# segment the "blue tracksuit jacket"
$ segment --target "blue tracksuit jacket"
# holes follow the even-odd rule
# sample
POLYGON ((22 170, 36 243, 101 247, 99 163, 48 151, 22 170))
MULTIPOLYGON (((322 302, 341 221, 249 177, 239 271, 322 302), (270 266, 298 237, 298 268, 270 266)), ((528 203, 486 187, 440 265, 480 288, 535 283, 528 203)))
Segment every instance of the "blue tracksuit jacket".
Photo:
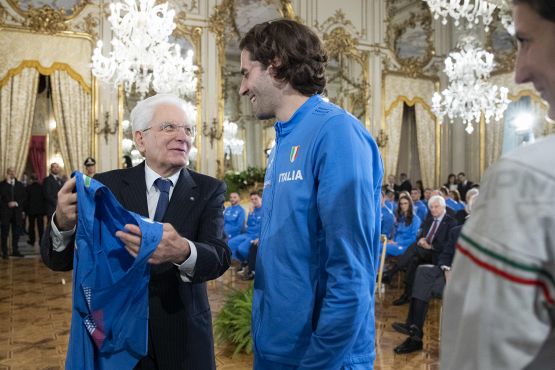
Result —
POLYGON ((74 255, 73 284, 73 302, 71 328, 66 363, 66 370, 120 370, 133 369, 140 358, 146 356, 148 339, 148 285, 150 274, 148 259, 158 245, 162 236, 162 224, 144 219, 138 215, 122 208, 109 189, 97 181, 87 177, 78 172, 74 172, 78 201, 78 223, 76 233, 76 246, 74 255), (124 247, 122 242, 115 236, 115 232, 123 229, 125 224, 136 224, 141 228, 142 236, 141 248, 137 257, 132 257, 124 247))
POLYGON ((242 206, 238 204, 238 205, 227 207, 224 211, 224 230, 228 238, 231 238, 240 234, 243 228, 245 220, 245 212, 242 206))
POLYGON ((380 226, 380 189, 383 173, 382 161, 376 144, 362 124, 347 112, 315 95, 308 99, 295 113, 288 122, 276 122, 276 144, 270 156, 265 179, 263 198, 264 213, 256 269, 252 321, 256 369, 371 369, 374 361, 374 294, 375 276, 378 266, 380 226))

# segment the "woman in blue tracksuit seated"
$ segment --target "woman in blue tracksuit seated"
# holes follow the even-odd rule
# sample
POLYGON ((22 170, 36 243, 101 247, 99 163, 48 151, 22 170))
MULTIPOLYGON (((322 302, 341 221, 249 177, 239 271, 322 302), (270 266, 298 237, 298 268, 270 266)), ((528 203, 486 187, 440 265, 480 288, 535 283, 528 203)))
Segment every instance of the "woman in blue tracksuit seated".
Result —
POLYGON ((237 260, 243 262, 247 260, 249 254, 249 250, 252 242, 259 239, 260 235, 262 215, 262 200, 260 195, 257 191, 250 194, 250 199, 252 208, 249 212, 247 220, 247 228, 245 233, 235 236, 228 240, 228 245, 232 252, 232 257, 237 260))
POLYGON ((386 236, 387 239, 391 239, 392 234, 394 226, 395 220, 394 212, 386 204, 386 198, 385 193, 382 189, 381 196, 381 234, 386 236))
POLYGON ((393 232, 394 235, 393 240, 390 240, 387 245, 387 256, 397 256, 403 254, 408 247, 416 241, 416 236, 421 224, 421 220, 414 212, 412 200, 410 196, 406 193, 402 193, 399 197, 398 206, 396 213, 396 221, 393 232))

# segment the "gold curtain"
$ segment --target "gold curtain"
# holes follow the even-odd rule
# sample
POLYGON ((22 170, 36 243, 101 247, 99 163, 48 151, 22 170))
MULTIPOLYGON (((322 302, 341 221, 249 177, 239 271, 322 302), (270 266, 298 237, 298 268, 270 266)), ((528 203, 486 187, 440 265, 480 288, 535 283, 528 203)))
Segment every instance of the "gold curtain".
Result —
POLYGON ((73 171, 81 168, 81 164, 85 158, 91 155, 91 140, 90 136, 91 112, 92 103, 90 94, 85 91, 77 81, 73 79, 65 71, 56 71, 51 75, 52 83, 52 98, 57 130, 63 159, 65 164, 65 169, 68 174, 73 171))
POLYGON ((495 162, 500 156, 502 152, 505 120, 503 119, 500 121, 492 121, 488 124, 485 125, 485 168, 487 168, 495 162))
POLYGON ((13 76, 4 84, 0 90, 0 173, 3 177, 8 167, 15 167, 16 177, 20 178, 24 171, 30 143, 30 139, 39 78, 39 73, 36 69, 30 68, 25 68, 18 74, 13 76))
POLYGON ((386 127, 388 128, 389 142, 387 146, 385 177, 389 175, 397 175, 398 159, 400 147, 401 131, 402 124, 403 104, 397 104, 385 119, 386 127))
POLYGON ((423 105, 419 104, 415 104, 416 118, 418 153, 419 153, 421 178, 425 187, 434 187, 435 175, 435 138, 436 120, 435 116, 425 109, 423 105))

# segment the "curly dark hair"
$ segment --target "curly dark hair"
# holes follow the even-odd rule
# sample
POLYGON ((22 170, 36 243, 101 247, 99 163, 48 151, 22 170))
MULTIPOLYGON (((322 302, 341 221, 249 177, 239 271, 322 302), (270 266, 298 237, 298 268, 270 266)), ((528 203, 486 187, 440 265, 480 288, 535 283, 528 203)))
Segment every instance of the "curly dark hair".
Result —
POLYGON ((555 22, 555 2, 552 0, 513 0, 513 5, 524 4, 528 5, 543 18, 551 22, 555 22))
POLYGON ((274 67, 276 80, 287 82, 296 90, 306 96, 323 93, 326 85, 325 71, 328 58, 321 41, 315 33, 308 27, 292 20, 280 19, 259 24, 250 29, 240 42, 240 50, 247 50, 250 54, 250 59, 259 62, 266 68, 271 65, 274 67))

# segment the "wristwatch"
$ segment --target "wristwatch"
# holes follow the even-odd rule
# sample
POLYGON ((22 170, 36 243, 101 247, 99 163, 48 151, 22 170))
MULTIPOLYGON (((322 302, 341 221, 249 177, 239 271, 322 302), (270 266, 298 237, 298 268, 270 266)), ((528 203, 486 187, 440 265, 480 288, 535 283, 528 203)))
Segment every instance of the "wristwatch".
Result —
POLYGON ((445 271, 451 271, 451 267, 449 266, 443 265, 439 267, 442 269, 440 270, 445 271))

